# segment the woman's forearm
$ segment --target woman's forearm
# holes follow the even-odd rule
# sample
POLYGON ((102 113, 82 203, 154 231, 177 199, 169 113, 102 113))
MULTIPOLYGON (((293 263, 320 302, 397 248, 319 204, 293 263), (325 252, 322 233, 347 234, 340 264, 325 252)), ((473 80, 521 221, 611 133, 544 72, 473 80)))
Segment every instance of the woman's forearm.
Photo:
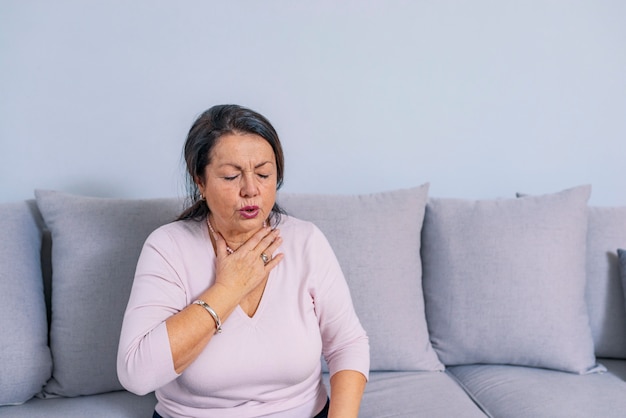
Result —
POLYGON ((351 370, 343 370, 336 373, 331 377, 330 381, 331 391, 330 400, 329 418, 343 418, 358 417, 358 414, 361 400, 366 384, 366 378, 362 373, 351 370))
MULTIPOLYGON (((167 320, 166 324, 175 371, 180 374, 194 361, 215 334, 216 326, 214 319, 204 308, 196 304, 192 304, 167 320)), ((239 302, 239 298, 233 298, 221 289, 219 285, 215 285, 202 294, 201 299, 210 305, 223 322, 231 314, 239 302)))

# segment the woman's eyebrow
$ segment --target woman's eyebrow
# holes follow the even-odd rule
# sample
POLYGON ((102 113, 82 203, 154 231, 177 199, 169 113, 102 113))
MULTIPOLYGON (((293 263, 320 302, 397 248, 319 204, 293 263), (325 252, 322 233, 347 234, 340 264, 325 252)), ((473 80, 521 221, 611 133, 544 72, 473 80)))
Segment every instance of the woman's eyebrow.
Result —
MULTIPOLYGON (((224 163, 219 167, 230 166, 239 170, 243 170, 243 167, 242 167, 235 163, 224 163)), ((253 168, 257 169, 260 168, 268 164, 273 164, 273 162, 271 161, 266 161, 258 164, 253 168)))

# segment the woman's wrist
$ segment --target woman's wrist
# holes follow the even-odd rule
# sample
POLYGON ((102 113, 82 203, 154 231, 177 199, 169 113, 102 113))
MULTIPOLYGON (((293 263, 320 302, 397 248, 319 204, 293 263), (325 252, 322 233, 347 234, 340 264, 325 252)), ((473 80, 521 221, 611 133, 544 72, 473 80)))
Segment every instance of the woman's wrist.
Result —
MULTIPOLYGON (((197 297, 192 304, 195 303, 195 300, 200 300, 207 304, 214 312, 219 319, 222 326, 226 321, 229 316, 241 302, 242 298, 235 290, 219 282, 216 282, 204 292, 197 297)), ((204 308, 206 317, 214 322, 216 322, 208 310, 201 305, 204 308)))
POLYGON ((217 334, 222 332, 221 324, 221 320, 219 316, 211 306, 201 299, 196 299, 193 303, 198 305, 202 307, 212 318, 214 321, 216 329, 215 332, 217 334))

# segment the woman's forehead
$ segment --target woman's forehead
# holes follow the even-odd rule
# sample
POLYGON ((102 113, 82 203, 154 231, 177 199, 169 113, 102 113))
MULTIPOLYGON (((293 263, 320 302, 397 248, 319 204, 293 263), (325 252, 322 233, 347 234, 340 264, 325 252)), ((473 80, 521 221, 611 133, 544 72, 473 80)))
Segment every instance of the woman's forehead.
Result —
POLYGON ((275 164, 275 157, 273 149, 269 142, 261 136, 254 134, 226 134, 219 139, 213 148, 210 159, 211 164, 220 165, 232 165, 240 167, 247 166, 258 167, 270 163, 275 164))

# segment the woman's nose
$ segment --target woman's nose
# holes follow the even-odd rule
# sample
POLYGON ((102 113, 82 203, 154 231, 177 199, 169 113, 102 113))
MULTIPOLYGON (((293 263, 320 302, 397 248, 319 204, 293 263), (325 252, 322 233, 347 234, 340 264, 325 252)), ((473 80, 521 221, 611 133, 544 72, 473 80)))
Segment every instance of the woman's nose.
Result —
POLYGON ((253 177, 253 175, 248 174, 244 174, 242 177, 241 191, 240 192, 242 197, 246 197, 255 196, 258 194, 258 189, 253 177))

